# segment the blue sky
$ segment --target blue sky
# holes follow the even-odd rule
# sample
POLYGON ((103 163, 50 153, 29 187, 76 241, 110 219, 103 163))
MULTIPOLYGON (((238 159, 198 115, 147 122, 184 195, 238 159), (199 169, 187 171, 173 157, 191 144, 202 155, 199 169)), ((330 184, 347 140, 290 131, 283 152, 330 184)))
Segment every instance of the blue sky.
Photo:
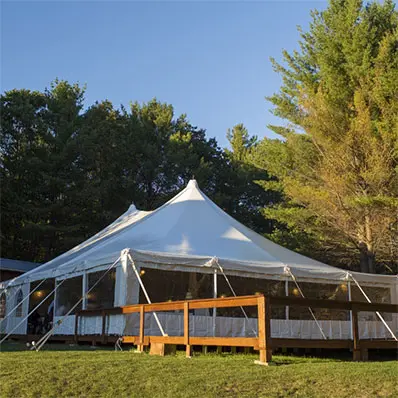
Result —
POLYGON ((263 98, 277 91, 281 82, 279 76, 273 72, 269 57, 280 59, 283 48, 290 51, 298 47, 297 25, 308 27, 311 9, 325 9, 325 1, 234 2, 216 1, 137 2, 133 1, 109 2, 103 1, 35 2, 3 1, 1 5, 1 91, 18 88, 42 90, 56 77, 87 85, 85 106, 107 98, 117 107, 121 104, 128 105, 130 101, 147 101, 154 97, 173 105, 176 114, 186 113, 191 123, 207 130, 207 136, 216 138, 221 146, 227 146, 225 135, 227 129, 240 122, 244 123, 252 135, 273 136, 266 126, 277 121, 270 112, 271 107, 263 98))

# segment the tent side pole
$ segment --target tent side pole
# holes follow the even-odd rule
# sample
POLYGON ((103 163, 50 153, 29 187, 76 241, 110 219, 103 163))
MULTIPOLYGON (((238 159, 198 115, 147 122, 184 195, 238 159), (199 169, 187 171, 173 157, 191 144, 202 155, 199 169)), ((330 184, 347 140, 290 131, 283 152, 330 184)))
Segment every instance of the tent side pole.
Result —
MULTIPOLYGON (((148 303, 150 304, 152 303, 146 289, 144 284, 138 271, 134 261, 130 253, 128 252, 124 255, 127 255, 127 257, 130 261, 131 265, 140 285, 148 303)), ((158 316, 156 312, 153 312, 153 315, 158 326, 163 337, 168 335, 164 332, 164 330, 161 324, 158 316)))
MULTIPOLYGON (((398 339, 395 334, 387 323, 384 318, 380 313, 379 311, 376 311, 376 314, 378 317, 382 322, 391 335, 395 341, 398 341, 398 339)), ((354 275, 350 274, 351 279, 352 279, 363 295, 369 304, 370 303, 372 302, 363 289, 359 283, 353 276, 354 275)))
MULTIPOLYGON (((398 284, 394 284, 396 285, 392 285, 390 289, 390 303, 398 304, 398 284)), ((394 314, 393 312, 392 317, 392 322, 394 329, 394 330, 398 330, 398 314, 394 314)))
MULTIPOLYGON (((215 269, 213 275, 213 298, 217 298, 218 293, 217 280, 217 269, 215 269)), ((213 337, 215 337, 216 331, 216 308, 213 308, 213 337)))
MULTIPOLYGON (((327 338, 325 334, 321 325, 315 315, 311 307, 308 307, 308 309, 317 326, 319 329, 322 336, 324 340, 327 340, 327 338)), ((299 285, 294 275, 291 271, 290 268, 287 268, 287 271, 291 277, 294 283, 300 294, 303 298, 306 298, 299 285)))
MULTIPOLYGON (((34 349, 37 351, 39 351, 53 334, 56 328, 63 323, 63 322, 77 307, 77 306, 83 302, 84 297, 81 297, 69 310, 67 313, 62 316, 62 318, 58 320, 48 332, 39 339, 35 346, 32 347, 31 350, 34 349)), ((115 262, 111 264, 97 280, 87 291, 86 295, 88 295, 100 282, 112 268, 114 268, 121 258, 120 255, 115 261, 115 262)), ((69 278, 65 278, 56 286, 57 290, 61 284, 69 278)), ((76 269, 78 267, 75 267, 75 271, 76 269)))
MULTIPOLYGON (((12 313, 16 311, 17 307, 21 305, 23 305, 22 309, 26 307, 24 303, 28 300, 29 300, 30 296, 49 278, 45 278, 33 289, 30 288, 32 282, 28 281, 20 285, 16 285, 11 287, 16 289, 15 293, 13 293, 12 298, 14 305, 9 312, 8 310, 7 312, 7 306, 6 309, 6 315, 0 322, 0 323, 4 323, 4 322, 12 313), (15 305, 15 300, 17 293, 21 288, 23 292, 23 287, 25 286, 28 285, 29 289, 26 295, 24 295, 23 301, 15 305)), ((6 298, 7 302, 11 301, 11 298, 6 298)), ((29 301, 28 303, 28 307, 27 308, 29 313, 29 301)))
POLYGON ((58 282, 56 278, 54 278, 54 286, 55 290, 54 295, 54 299, 53 316, 53 320, 52 318, 53 326, 55 323, 55 319, 57 311, 57 309, 58 303, 57 305, 58 297, 57 288, 58 282))
POLYGON ((82 309, 85 310, 87 309, 87 303, 88 299, 86 295, 86 293, 88 289, 88 277, 87 272, 85 272, 83 273, 82 284, 82 295, 83 299, 82 304, 82 309))
MULTIPOLYGON (((353 317, 352 310, 349 311, 350 327, 350 337, 352 341, 353 339, 353 317)), ((349 280, 348 283, 348 301, 352 302, 351 284, 349 280)))
MULTIPOLYGON (((289 285, 288 278, 286 278, 285 283, 285 296, 288 297, 289 295, 289 285)), ((285 314, 286 320, 289 320, 289 308, 288 304, 285 308, 285 314)))

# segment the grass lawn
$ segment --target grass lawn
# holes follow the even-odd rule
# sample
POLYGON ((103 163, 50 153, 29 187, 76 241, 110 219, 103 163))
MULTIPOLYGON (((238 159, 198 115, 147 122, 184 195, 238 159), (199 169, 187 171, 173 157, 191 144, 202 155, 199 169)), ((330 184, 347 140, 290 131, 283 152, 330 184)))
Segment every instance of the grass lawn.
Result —
POLYGON ((219 355, 212 354, 195 356, 187 360, 182 352, 175 356, 155 357, 130 351, 116 352, 111 350, 47 345, 45 350, 38 352, 27 351, 23 346, 15 344, 3 347, 0 356, 0 397, 114 397, 218 397, 353 397, 398 397, 398 361, 389 361, 358 363, 333 359, 326 359, 283 356, 274 356, 276 366, 263 367, 253 364, 258 355, 229 354, 219 355))

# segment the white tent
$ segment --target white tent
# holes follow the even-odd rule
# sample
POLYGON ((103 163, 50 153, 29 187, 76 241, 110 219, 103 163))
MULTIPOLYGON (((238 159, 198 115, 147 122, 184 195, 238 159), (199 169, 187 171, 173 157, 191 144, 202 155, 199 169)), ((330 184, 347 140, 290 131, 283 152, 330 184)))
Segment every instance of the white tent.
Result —
MULTIPOLYGON (((113 223, 93 237, 53 260, 12 281, 13 285, 50 276, 56 277, 102 266, 111 263, 117 259, 122 249, 129 248, 133 250, 135 260, 144 264, 148 263, 160 267, 169 265, 207 267, 211 258, 216 257, 225 270, 248 274, 254 273, 277 277, 286 275, 286 267, 290 268, 296 277, 339 281, 347 278, 347 271, 327 265, 289 250, 266 239, 235 220, 213 203, 199 188, 195 180, 191 180, 186 188, 164 205, 152 212, 138 211, 134 205, 113 223)), ((374 284, 386 284, 397 285, 397 278, 393 276, 353 273, 357 280, 374 284)))
MULTIPOLYGON (((29 282, 46 278, 63 279, 105 269, 119 257, 122 250, 129 249, 135 263, 140 267, 185 271, 195 270, 196 272, 213 273, 215 264, 222 266, 226 274, 268 279, 288 280, 290 272, 299 280, 323 283, 337 283, 349 279, 350 275, 366 286, 381 286, 390 289, 392 302, 397 302, 398 289, 397 278, 393 276, 374 275, 358 273, 349 273, 344 270, 324 264, 284 248, 266 239, 235 220, 213 203, 199 188, 195 180, 191 180, 186 188, 164 205, 152 212, 139 211, 133 206, 113 223, 93 237, 53 260, 9 282, 7 286, 16 288, 20 285, 25 286, 25 295, 29 290, 29 282)), ((125 264, 117 264, 116 288, 114 305, 121 305, 138 299, 131 300, 131 289, 139 290, 130 269, 125 264)))
MULTIPOLYGON (((12 285, 27 281, 37 280, 43 278, 47 278, 56 274, 57 269, 64 269, 63 266, 72 262, 77 264, 82 255, 100 246, 106 242, 111 241, 117 237, 117 234, 129 228, 135 223, 147 215, 151 213, 151 211, 143 211, 137 210, 134 204, 131 204, 128 210, 124 213, 108 226, 87 240, 52 260, 40 266, 35 268, 35 272, 31 271, 23 274, 21 278, 17 278, 10 282, 12 285)), ((61 274, 65 274, 61 270, 61 274)))

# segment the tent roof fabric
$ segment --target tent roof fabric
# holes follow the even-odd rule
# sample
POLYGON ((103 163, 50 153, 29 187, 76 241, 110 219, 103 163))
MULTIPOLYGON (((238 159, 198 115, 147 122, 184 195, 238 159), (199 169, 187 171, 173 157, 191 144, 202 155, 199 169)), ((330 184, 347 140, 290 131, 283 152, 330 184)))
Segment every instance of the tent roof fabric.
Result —
MULTIPOLYGON (((347 278, 347 271, 327 265, 289 250, 276 244, 256 233, 234 219, 217 206, 200 190, 196 181, 191 179, 186 188, 164 205, 152 212, 139 211, 133 206, 113 223, 93 237, 53 260, 25 275, 35 279, 43 277, 50 272, 57 276, 73 271, 92 268, 97 266, 111 263, 117 259, 123 249, 130 248, 133 256, 140 260, 142 264, 173 264, 177 266, 208 266, 211 259, 217 257, 223 268, 243 272, 276 275, 285 275, 286 266, 290 268, 295 275, 309 278, 341 280, 347 278)), ((396 278, 390 276, 372 275, 373 281, 384 283, 396 283, 396 278)), ((361 279, 356 272, 356 278, 361 279)))
MULTIPOLYGON (((119 233, 150 213, 150 211, 143 211, 137 210, 134 204, 131 204, 128 210, 124 213, 112 223, 102 230, 87 240, 76 246, 63 254, 44 264, 38 269, 34 270, 34 273, 45 271, 49 271, 76 260, 85 253, 110 239, 115 239, 119 233)), ((24 276, 32 276, 32 273, 28 273, 24 276)))
POLYGON ((27 272, 41 265, 40 263, 29 262, 25 261, 11 259, 5 258, 0 258, 0 270, 5 271, 3 270, 22 272, 27 272))

